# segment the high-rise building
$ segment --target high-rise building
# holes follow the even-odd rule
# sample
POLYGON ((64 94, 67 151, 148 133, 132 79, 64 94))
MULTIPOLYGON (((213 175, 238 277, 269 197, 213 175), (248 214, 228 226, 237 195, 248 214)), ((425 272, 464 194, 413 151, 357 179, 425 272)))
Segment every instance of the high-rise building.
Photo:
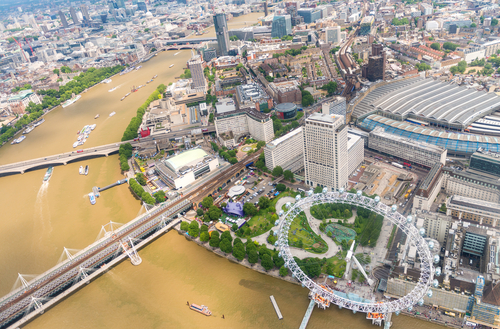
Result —
POLYGON ((80 24, 80 20, 79 22, 78 17, 76 11, 74 7, 70 7, 70 11, 71 17, 73 21, 73 22, 75 25, 80 24))
POLYGON ((146 3, 143 1, 139 2, 137 2, 138 10, 146 12, 148 11, 146 3))
POLYGON ((63 12, 61 11, 58 12, 58 13, 62 24, 64 28, 68 28, 69 26, 67 22, 66 18, 63 12))
POLYGON ((284 170, 291 170, 292 172, 296 172, 303 168, 304 164, 303 145, 304 141, 303 134, 303 128, 299 127, 291 132, 266 144, 264 149, 266 166, 270 171, 279 165, 284 170))
POLYGON ((216 52, 215 48, 208 48, 203 51, 203 58, 205 62, 210 62, 213 58, 217 58, 216 52))
POLYGON ((198 56, 193 56, 187 63, 189 68, 191 72, 192 80, 193 81, 192 86, 193 89, 202 88, 206 87, 205 86, 205 79, 203 70, 203 63, 201 58, 198 54, 198 56))
POLYGON ((500 154, 495 152, 485 151, 481 148, 471 156, 470 163, 469 171, 478 173, 482 175, 486 175, 496 179, 500 178, 500 154))
POLYGON ((226 17, 224 13, 217 13, 214 17, 214 25, 218 44, 220 56, 227 56, 229 51, 229 44, 228 29, 227 24, 226 17))
POLYGON ((104 14, 100 14, 100 17, 103 24, 105 24, 107 21, 107 13, 102 13, 104 14))
POLYGON ((329 44, 338 44, 341 40, 341 27, 339 26, 333 26, 335 27, 330 27, 326 28, 325 33, 325 42, 329 44))
POLYGON ((83 4, 80 7, 80 9, 84 18, 84 20, 88 22, 90 21, 90 17, 87 6, 83 4))
POLYGON ((274 39, 275 37, 280 38, 286 35, 290 35, 292 32, 292 28, 291 19, 290 15, 284 15, 282 16, 274 16, 272 24, 272 28, 271 35, 274 39))
POLYGON ((118 8, 124 8, 124 9, 126 8, 125 3, 125 1, 123 0, 118 0, 116 1, 118 8))
POLYGON ((348 144, 348 138, 347 134, 348 128, 345 124, 344 117, 340 116, 315 113, 306 119, 304 130, 304 156, 305 178, 307 184, 313 187, 319 186, 326 187, 331 191, 347 186, 348 176, 348 154, 347 150, 348 144))
POLYGON ((305 8, 297 11, 297 13, 298 15, 303 17, 304 19, 304 23, 310 24, 308 23, 314 23, 316 20, 321 18, 321 11, 315 8, 305 8))

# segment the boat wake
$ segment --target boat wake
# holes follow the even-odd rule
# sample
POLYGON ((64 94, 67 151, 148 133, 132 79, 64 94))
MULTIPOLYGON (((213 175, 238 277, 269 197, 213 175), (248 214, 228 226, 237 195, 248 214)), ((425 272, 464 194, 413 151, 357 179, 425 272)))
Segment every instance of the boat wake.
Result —
MULTIPOLYGON (((38 192, 35 203, 34 222, 34 230, 39 237, 37 244, 41 246, 45 237, 52 232, 51 220, 49 204, 48 197, 49 181, 44 181, 41 186, 38 192)), ((33 247, 38 249, 37 245, 33 247)))

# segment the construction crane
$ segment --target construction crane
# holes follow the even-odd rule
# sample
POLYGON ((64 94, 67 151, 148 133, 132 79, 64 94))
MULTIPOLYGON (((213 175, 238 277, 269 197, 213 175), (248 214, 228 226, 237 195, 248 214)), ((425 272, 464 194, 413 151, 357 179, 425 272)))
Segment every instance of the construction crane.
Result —
POLYGON ((19 47, 24 58, 26 62, 29 62, 28 58, 26 56, 21 44, 12 36, 12 38, 16 43, 19 47))

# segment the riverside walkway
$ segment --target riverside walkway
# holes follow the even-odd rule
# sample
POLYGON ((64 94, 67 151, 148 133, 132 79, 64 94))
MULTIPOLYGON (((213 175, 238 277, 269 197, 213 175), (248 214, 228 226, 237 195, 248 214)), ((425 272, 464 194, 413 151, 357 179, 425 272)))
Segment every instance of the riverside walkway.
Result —
MULTIPOLYGON (((120 145, 126 143, 130 143, 134 147, 140 146, 145 143, 154 141, 163 142, 172 138, 190 134, 190 131, 175 131, 164 134, 155 136, 149 136, 136 141, 132 140, 123 142, 119 142, 95 147, 84 149, 76 149, 73 151, 43 157, 0 166, 0 176, 3 176, 17 174, 22 174, 27 171, 40 169, 50 167, 48 166, 66 165, 70 163, 97 157, 108 156, 117 153, 120 145)), ((209 126, 202 129, 208 129, 204 133, 215 132, 215 126, 209 126)))

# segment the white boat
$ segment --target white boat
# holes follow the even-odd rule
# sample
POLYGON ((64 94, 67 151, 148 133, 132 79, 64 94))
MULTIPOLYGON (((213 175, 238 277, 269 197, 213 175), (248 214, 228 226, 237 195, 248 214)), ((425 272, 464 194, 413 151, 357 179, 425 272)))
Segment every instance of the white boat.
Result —
POLYGON ((112 92, 118 88, 116 87, 111 88, 113 89, 108 90, 108 92, 112 92))
POLYGON ((172 64, 168 67, 171 68, 175 65, 173 64, 172 64))
POLYGON ((34 130, 35 126, 30 126, 26 129, 25 129, 23 133, 26 134, 27 134, 34 130))
POLYGON ((178 52, 174 54, 174 56, 178 55, 180 52, 178 52))
POLYGON ((81 176, 84 172, 83 166, 80 166, 79 169, 79 173, 81 176))
POLYGON ((88 175, 89 167, 87 164, 85 167, 85 173, 84 171, 85 175, 88 175))
POLYGON ((92 131, 96 128, 96 124, 94 124, 90 126, 91 131, 92 131))
POLYGON ((46 121, 44 120, 46 119, 42 118, 43 119, 33 124, 34 127, 36 127, 40 125, 46 121))
POLYGON ((74 103, 79 99, 81 98, 81 95, 78 95, 68 100, 62 104, 63 109, 64 108, 74 103))
POLYGON ((112 82, 112 80, 110 79, 106 79, 101 82, 104 83, 108 84, 112 82))
POLYGON ((99 114, 98 114, 93 118, 95 119, 99 118, 99 114))
POLYGON ((140 70, 138 69, 142 68, 142 66, 138 66, 137 68, 136 66, 136 70, 140 70))
POLYGON ((96 199, 94 193, 92 192, 90 193, 89 194, 89 199, 91 204, 94 205, 96 203, 96 199))
POLYGON ((75 148, 79 145, 79 141, 75 141, 77 142, 73 143, 73 148, 75 148))
POLYGON ((109 114, 110 117, 114 116, 116 113, 117 112, 113 112, 109 114))
POLYGON ((26 139, 26 136, 23 135, 17 139, 17 144, 20 143, 25 139, 26 139))

